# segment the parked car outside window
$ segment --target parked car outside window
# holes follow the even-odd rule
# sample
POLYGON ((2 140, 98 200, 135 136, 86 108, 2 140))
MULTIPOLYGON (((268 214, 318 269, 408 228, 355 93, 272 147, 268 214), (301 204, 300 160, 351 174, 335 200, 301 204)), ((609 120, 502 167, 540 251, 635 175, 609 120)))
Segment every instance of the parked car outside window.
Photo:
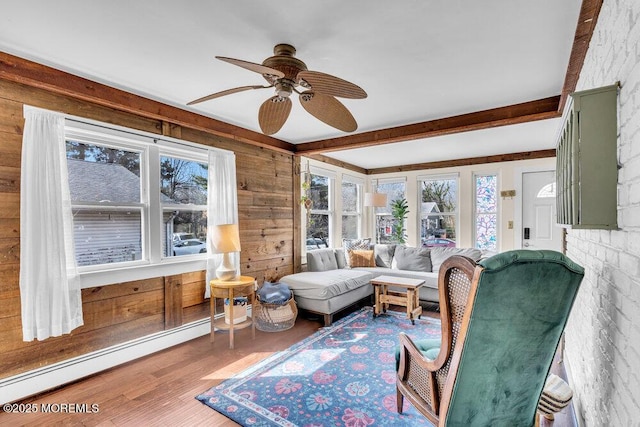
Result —
POLYGON ((306 241, 306 250, 308 251, 323 248, 328 248, 328 243, 326 239, 320 238, 307 238, 306 241))
POLYGON ((431 239, 427 239, 423 240, 422 246, 425 247, 456 247, 456 242, 452 240, 443 238, 433 238, 431 239))
POLYGON ((203 242, 197 239, 195 235, 191 233, 173 233, 173 256, 194 254, 205 253, 207 252, 206 246, 206 242, 203 242))

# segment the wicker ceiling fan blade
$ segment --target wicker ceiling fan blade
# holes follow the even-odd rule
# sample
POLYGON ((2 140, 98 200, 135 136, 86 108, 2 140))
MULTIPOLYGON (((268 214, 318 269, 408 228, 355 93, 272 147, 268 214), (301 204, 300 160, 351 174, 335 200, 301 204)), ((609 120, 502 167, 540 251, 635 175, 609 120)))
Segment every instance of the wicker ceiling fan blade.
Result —
POLYGON ((286 121, 290 113, 292 106, 292 101, 288 98, 276 95, 266 100, 262 105, 260 106, 258 119, 262 132, 266 135, 271 135, 277 133, 282 127, 286 121))
POLYGON ((338 97, 356 99, 362 99, 367 97, 367 93, 360 87, 352 83, 337 77, 327 74, 315 71, 300 71, 297 76, 298 81, 302 80, 308 84, 314 92, 338 97))
POLYGON ((300 101, 304 109, 312 115, 323 122, 335 128, 345 132, 354 132, 357 128, 357 123, 352 115, 346 107, 338 100, 331 96, 320 93, 315 93, 311 91, 305 91, 300 94, 300 101))
POLYGON ((280 78, 284 77, 286 75, 284 73, 273 68, 268 67, 263 65, 242 60, 232 58, 217 56, 215 57, 218 59, 229 63, 246 69, 263 75, 271 75, 280 78))
POLYGON ((248 90, 257 89, 268 88, 274 86, 251 85, 253 86, 243 86, 225 90, 220 92, 215 93, 189 102, 187 105, 191 105, 199 103, 220 97, 231 94, 248 90))

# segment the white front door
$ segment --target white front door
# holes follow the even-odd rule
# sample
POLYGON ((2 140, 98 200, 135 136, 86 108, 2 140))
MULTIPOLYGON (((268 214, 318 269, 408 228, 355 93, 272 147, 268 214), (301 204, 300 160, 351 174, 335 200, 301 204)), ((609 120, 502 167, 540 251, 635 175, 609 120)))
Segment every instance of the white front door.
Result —
POLYGON ((555 173, 554 171, 545 171, 543 172, 527 172, 522 174, 522 227, 520 231, 522 235, 522 248, 527 249, 548 249, 562 251, 562 228, 556 225, 555 173))

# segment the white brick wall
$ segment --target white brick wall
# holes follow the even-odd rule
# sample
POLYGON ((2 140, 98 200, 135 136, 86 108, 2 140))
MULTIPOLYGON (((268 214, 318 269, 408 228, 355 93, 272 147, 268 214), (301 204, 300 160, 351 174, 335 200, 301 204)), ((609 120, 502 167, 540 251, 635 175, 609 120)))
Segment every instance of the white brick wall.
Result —
POLYGON ((618 231, 590 230, 569 230, 567 237, 567 255, 586 268, 586 274, 567 327, 565 358, 570 368, 580 422, 586 426, 640 426, 640 0, 604 0, 602 8, 580 77, 577 89, 582 90, 609 85, 619 81, 621 85, 618 107, 618 160, 620 167, 618 181, 618 231))

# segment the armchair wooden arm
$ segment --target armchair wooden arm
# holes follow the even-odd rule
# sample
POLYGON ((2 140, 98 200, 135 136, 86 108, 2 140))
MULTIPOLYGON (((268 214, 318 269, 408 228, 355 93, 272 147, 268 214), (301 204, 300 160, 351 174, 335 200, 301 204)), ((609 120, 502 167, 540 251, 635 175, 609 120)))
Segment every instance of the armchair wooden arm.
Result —
POLYGON ((441 397, 446 380, 452 356, 452 352, 460 330, 476 265, 474 261, 462 256, 454 256, 445 261, 440 269, 439 278, 439 285, 442 337, 438 343, 431 340, 414 343, 406 334, 400 333, 400 358, 397 379, 397 412, 401 413, 405 397, 423 414, 431 421, 437 424, 441 397), (425 353, 435 357, 431 360, 425 353))
POLYGON ((410 338, 406 334, 400 333, 400 362, 398 370, 397 383, 397 409, 400 414, 404 403, 404 396, 422 413, 433 422, 436 422, 438 413, 439 401, 439 393, 437 393, 437 386, 435 372, 440 368, 436 366, 433 360, 428 359, 410 338))

